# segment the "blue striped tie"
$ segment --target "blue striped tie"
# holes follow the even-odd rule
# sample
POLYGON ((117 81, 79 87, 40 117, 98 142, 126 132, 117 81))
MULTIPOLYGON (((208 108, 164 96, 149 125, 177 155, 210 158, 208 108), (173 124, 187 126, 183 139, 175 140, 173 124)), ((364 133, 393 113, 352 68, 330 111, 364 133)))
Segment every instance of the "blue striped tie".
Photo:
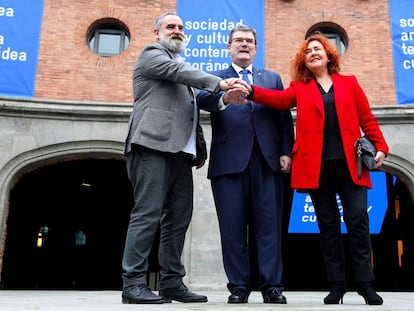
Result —
MULTIPOLYGON (((249 78, 248 75, 250 72, 250 70, 246 69, 241 70, 240 72, 242 75, 242 80, 243 80, 248 84, 249 84, 250 86, 251 82, 249 78)), ((254 102, 253 102, 249 100, 247 104, 251 109, 252 111, 254 108, 254 102)))
POLYGON ((248 69, 244 69, 239 72, 242 74, 242 80, 243 80, 250 85, 251 83, 251 82, 248 76, 250 72, 248 69))

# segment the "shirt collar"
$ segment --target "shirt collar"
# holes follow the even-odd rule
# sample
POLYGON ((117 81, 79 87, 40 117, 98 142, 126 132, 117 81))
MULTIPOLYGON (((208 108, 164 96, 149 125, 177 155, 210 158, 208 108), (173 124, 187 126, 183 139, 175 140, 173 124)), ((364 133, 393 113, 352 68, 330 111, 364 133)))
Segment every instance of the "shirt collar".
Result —
POLYGON ((249 70, 252 75, 253 70, 252 69, 253 65, 251 64, 245 68, 243 68, 239 66, 234 63, 232 63, 233 68, 234 68, 237 73, 240 73, 241 70, 245 69, 249 70))

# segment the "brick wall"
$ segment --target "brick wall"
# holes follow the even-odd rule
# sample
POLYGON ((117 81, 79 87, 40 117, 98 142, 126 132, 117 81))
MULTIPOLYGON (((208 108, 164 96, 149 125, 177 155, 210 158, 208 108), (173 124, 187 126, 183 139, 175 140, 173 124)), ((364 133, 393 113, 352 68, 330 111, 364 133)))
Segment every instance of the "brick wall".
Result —
POLYGON ((175 10, 175 1, 133 0, 94 0, 90 1, 78 0, 46 0, 43 20, 35 96, 39 98, 66 99, 85 101, 118 102, 132 103, 132 68, 141 49, 147 44, 154 42, 153 28, 154 24, 154 19, 165 11, 175 10), (87 42, 88 28, 97 20, 104 18, 115 18, 120 20, 128 26, 131 36, 130 45, 124 53, 110 58, 100 57, 90 51, 87 42))
POLYGON ((265 26, 266 34, 266 66, 270 69, 277 70, 281 75, 286 87, 290 81, 289 66, 299 44, 304 38, 305 33, 315 24, 322 22, 331 22, 337 24, 345 30, 349 38, 348 50, 342 59, 342 73, 356 75, 372 105, 394 105, 396 101, 393 68, 392 51, 389 20, 388 1, 384 0, 371 1, 361 0, 326 0, 322 3, 317 4, 311 1, 295 0, 266 0, 265 10, 266 14, 265 26))
MULTIPOLYGON (((175 10, 176 0, 135 0, 94 0, 90 1, 76 0, 46 0, 41 38, 35 96, 41 98, 107 102, 124 102, 129 105, 132 101, 131 84, 132 68, 140 51, 144 45, 155 42, 152 31, 155 17, 166 11, 175 10), (117 18, 128 26, 131 36, 129 48, 118 56, 107 58, 99 57, 91 52, 86 43, 87 33, 91 24, 100 18, 117 18)), ((322 22, 334 22, 345 30, 349 38, 348 49, 342 60, 343 73, 356 75, 365 91, 372 105, 394 105, 396 100, 393 70, 388 8, 388 1, 384 0, 371 1, 363 0, 326 0, 322 3, 299 0, 265 0, 265 55, 266 67, 281 74, 285 87, 290 83, 290 62, 306 32, 313 25, 322 22)))

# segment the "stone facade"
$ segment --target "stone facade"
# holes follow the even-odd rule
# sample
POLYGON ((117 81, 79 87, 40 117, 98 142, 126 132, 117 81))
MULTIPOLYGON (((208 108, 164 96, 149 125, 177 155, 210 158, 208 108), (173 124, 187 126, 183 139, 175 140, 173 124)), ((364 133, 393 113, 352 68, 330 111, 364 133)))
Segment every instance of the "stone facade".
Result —
MULTIPOLYGON (((166 11, 175 11, 175 0, 113 1, 77 1, 55 0, 45 2, 45 7, 41 38, 35 100, 0 98, 0 232, 2 236, 0 247, 0 267, 4 248, 10 190, 23 174, 34 168, 60 161, 83 158, 109 158, 123 159, 123 143, 126 135, 128 118, 132 108, 131 77, 133 64, 143 46, 154 41, 152 30, 155 17, 166 11), (118 56, 110 58, 99 57, 90 51, 86 43, 88 29, 97 19, 114 18, 124 21, 132 37, 128 49, 118 56)), ((334 22, 345 30, 350 40, 348 50, 343 59, 343 72, 356 74, 368 97, 390 147, 391 152, 382 169, 400 178, 414 196, 414 150, 412 140, 414 133, 414 105, 396 106, 389 21, 387 1, 337 0, 326 0, 322 7, 310 1, 286 0, 265 0, 266 67, 281 73, 285 85, 290 81, 288 60, 292 59, 298 44, 311 26, 323 22, 334 22)), ((226 281, 222 266, 219 231, 209 183, 206 177, 207 165, 200 170, 194 170, 195 194, 195 204, 193 220, 187 236, 184 259, 187 270, 187 281, 194 288, 223 289, 226 281)), ((212 136, 207 115, 203 113, 203 124, 208 144, 212 136)))
MULTIPOLYGON (((0 104, 0 231, 2 235, 1 249, 3 254, 4 247, 10 190, 23 174, 33 169, 57 162, 86 158, 100 158, 123 159, 123 144, 127 128, 127 122, 131 108, 121 104, 100 104, 84 102, 56 101, 48 101, 1 99, 0 104)), ((199 170, 194 170, 195 200, 193 219, 188 233, 184 256, 184 261, 187 271, 187 281, 193 288, 208 289, 224 289, 226 282, 221 259, 220 239, 216 215, 209 182, 206 177, 207 165, 199 170)), ((391 152, 383 167, 388 173, 398 176, 407 186, 414 198, 414 150, 412 146, 412 138, 414 134, 414 106, 394 107, 373 107, 375 114, 378 118, 385 136, 389 143, 391 152)), ((207 115, 203 115, 203 125, 208 145, 211 139, 211 129, 208 123, 207 115)))

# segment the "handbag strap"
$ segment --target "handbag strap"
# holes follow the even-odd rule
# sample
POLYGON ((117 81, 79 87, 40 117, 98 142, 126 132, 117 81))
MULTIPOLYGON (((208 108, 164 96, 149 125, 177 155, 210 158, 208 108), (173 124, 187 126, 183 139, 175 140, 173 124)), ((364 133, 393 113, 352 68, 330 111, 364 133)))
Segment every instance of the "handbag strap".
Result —
POLYGON ((357 143, 357 151, 356 149, 357 160, 358 178, 359 179, 361 179, 362 175, 362 150, 361 143, 358 138, 357 143))

